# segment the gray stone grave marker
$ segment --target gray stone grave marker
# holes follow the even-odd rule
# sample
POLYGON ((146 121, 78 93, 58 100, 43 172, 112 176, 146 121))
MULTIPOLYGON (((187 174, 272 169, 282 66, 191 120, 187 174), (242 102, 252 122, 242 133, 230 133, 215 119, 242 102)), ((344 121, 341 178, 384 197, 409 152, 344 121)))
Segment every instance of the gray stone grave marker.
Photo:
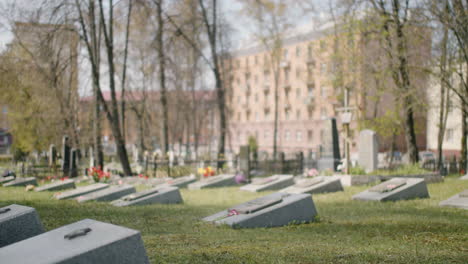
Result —
POLYGON ((419 198, 428 198, 429 194, 427 188, 426 183, 424 179, 418 178, 393 178, 389 180, 379 184, 363 192, 357 194, 353 196, 353 200, 376 201, 392 201, 412 199, 419 198))
POLYGON ((359 135, 359 153, 358 164, 365 169, 367 173, 377 170, 378 162, 378 146, 377 135, 374 131, 370 130, 362 130, 359 135))
POLYGON ((77 197, 76 200, 80 203, 82 203, 92 201, 99 201, 97 202, 106 201, 111 201, 116 200, 126 195, 131 194, 136 192, 136 188, 130 185, 119 185, 117 186, 112 186, 108 188, 98 191, 77 197))
POLYGON ((249 146, 242 146, 240 147, 239 158, 239 170, 246 176, 244 177, 250 178, 250 150, 249 146))
POLYGON ((319 176, 311 179, 304 179, 300 180, 294 185, 281 190, 279 192, 290 193, 306 193, 310 194, 325 193, 343 191, 343 187, 341 181, 339 177, 329 176, 319 176))
POLYGON ((450 207, 459 208, 463 209, 468 210, 468 189, 462 192, 451 197, 439 203, 439 206, 450 207))
POLYGON ((70 179, 65 179, 67 180, 59 180, 39 187, 34 189, 36 192, 49 191, 53 191, 69 189, 73 189, 75 188, 75 184, 74 180, 70 179))
MULTIPOLYGON (((40 234, 44 232, 44 229, 37 213, 35 209, 30 207, 14 204, 0 208, 0 248, 17 242, 40 234)), ((0 256, 0 262, 2 262, 2 258, 0 256)))
POLYGON ((111 185, 103 183, 102 183, 97 183, 86 186, 80 187, 79 187, 73 190, 66 191, 59 193, 55 194, 54 197, 59 200, 66 199, 70 199, 85 195, 94 192, 107 188, 111 185))
POLYGON ((168 179, 165 183, 167 185, 176 187, 180 188, 184 188, 188 186, 190 184, 196 181, 197 179, 195 175, 188 175, 190 176, 185 176, 172 179, 168 179))
POLYGON ((14 176, 7 176, 5 177, 0 177, 0 185, 3 185, 4 184, 12 181, 15 180, 16 177, 14 176))
POLYGON ((290 186, 294 184, 294 176, 292 175, 274 175, 269 177, 263 178, 254 178, 251 184, 246 185, 240 188, 240 190, 253 192, 257 192, 271 190, 277 190, 290 186))
POLYGON ((223 174, 221 175, 209 177, 207 179, 203 179, 199 181, 192 183, 188 185, 188 189, 191 190, 201 189, 208 188, 225 187, 232 186, 237 184, 235 180, 235 175, 229 174, 223 174))
POLYGON ((281 226, 293 223, 309 222, 314 221, 317 212, 311 196, 308 194, 296 194, 275 193, 240 204, 210 216, 203 219, 203 221, 211 222, 217 224, 226 224, 234 228, 246 228, 269 227, 281 226))
POLYGON ((139 205, 145 205, 157 203, 162 204, 170 204, 183 203, 183 201, 178 188, 176 187, 166 186, 164 187, 158 187, 147 190, 137 193, 127 195, 115 201, 111 202, 112 205, 120 207, 126 206, 139 205))
POLYGON ((139 231, 127 228, 89 219, 87 219, 70 224, 8 246, 0 249, 0 259, 5 263, 38 264, 48 264, 52 263, 59 264, 91 263, 108 264, 145 264, 149 263, 140 233, 139 231))
POLYGON ((22 186, 33 185, 37 186, 37 181, 35 177, 28 177, 24 178, 20 177, 17 177, 16 179, 7 183, 3 184, 4 187, 17 187, 22 186))
POLYGON ((318 169, 322 171, 323 170, 332 169, 330 170, 336 171, 337 167, 340 162, 340 153, 339 144, 338 131, 335 118, 331 118, 324 121, 325 122, 324 126, 323 135, 324 136, 321 147, 320 156, 317 162, 318 169))

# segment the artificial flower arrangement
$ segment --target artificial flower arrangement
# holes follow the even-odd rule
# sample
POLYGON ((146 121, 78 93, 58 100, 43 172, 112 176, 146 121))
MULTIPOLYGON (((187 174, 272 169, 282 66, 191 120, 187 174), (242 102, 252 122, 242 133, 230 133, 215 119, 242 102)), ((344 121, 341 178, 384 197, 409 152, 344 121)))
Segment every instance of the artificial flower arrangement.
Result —
POLYGON ((110 174, 111 173, 102 171, 100 166, 98 167, 92 167, 88 169, 88 171, 89 175, 93 178, 95 182, 108 182, 110 178, 110 174))
POLYGON ((214 169, 211 167, 209 166, 205 168, 199 168, 198 170, 198 174, 203 175, 203 177, 205 177, 214 176, 216 173, 214 169))

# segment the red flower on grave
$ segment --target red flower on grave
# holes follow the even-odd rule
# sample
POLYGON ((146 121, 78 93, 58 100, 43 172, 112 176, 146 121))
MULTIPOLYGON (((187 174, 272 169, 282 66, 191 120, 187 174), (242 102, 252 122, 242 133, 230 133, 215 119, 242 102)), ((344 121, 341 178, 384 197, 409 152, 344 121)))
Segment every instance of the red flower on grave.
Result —
POLYGON ((149 176, 145 176, 145 179, 149 179, 149 176))

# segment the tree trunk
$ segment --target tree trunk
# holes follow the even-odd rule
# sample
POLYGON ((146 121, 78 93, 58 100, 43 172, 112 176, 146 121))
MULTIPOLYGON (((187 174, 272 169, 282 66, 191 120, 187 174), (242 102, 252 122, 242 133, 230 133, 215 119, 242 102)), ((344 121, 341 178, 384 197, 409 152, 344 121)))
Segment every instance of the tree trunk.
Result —
POLYGON ((163 41, 163 33, 164 33, 163 29, 164 23, 162 17, 162 0, 157 3, 157 17, 158 21, 157 42, 157 48, 159 63, 159 75, 161 94, 161 99, 160 97, 163 113, 163 137, 164 155, 166 155, 169 150, 168 122, 168 110, 166 89, 165 76, 165 61, 163 41))
POLYGON ((448 34, 448 30, 447 26, 444 26, 444 31, 441 46, 442 49, 440 63, 440 68, 441 80, 440 85, 439 122, 439 126, 437 148, 438 155, 437 162, 437 169, 441 170, 443 159, 443 141, 445 132, 448 113, 448 109, 449 103, 446 99, 445 93, 448 93, 446 81, 447 81, 447 74, 446 70, 447 62, 447 52, 448 34))

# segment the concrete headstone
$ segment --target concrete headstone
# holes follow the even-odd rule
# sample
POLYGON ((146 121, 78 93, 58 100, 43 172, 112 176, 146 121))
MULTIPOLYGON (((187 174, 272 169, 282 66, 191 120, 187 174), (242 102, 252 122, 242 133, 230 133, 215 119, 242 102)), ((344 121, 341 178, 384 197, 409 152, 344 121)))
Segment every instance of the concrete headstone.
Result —
POLYGON ((296 194, 275 193, 249 201, 245 203, 234 206, 226 210, 217 213, 203 219, 203 221, 212 222, 216 224, 226 224, 234 228, 246 228, 269 227, 281 226, 293 223, 311 222, 315 219, 317 212, 311 196, 308 194, 296 194))
POLYGON ((67 180, 59 180, 39 187, 34 189, 36 192, 49 191, 53 191, 69 189, 73 189, 75 188, 75 184, 74 180, 70 179, 65 179, 67 180))
MULTIPOLYGON (((0 208, 0 248, 17 242, 40 234, 44 232, 44 229, 35 208, 14 204, 0 208)), ((0 256, 0 262, 5 263, 2 258, 0 256)), ((13 263, 20 263, 18 262, 10 262, 13 263)))
POLYGON ((7 183, 3 184, 4 187, 15 187, 22 186, 33 185, 37 186, 37 181, 35 177, 29 177, 25 178, 17 178, 14 180, 7 183))
POLYGON ((53 230, 42 234, 2 248, 0 250, 0 258, 3 263, 44 264, 48 264, 53 263, 57 264, 88 263, 111 264, 131 264, 138 263, 145 264, 149 263, 145 248, 139 231, 127 228, 89 219, 85 219, 53 230))
POLYGON ((266 191, 271 190, 277 190, 290 186, 294 184, 294 176, 292 175, 273 175, 273 176, 262 178, 255 178, 253 179, 251 184, 246 185, 240 188, 240 190, 254 192, 266 191))
POLYGON ((4 184, 12 181, 15 180, 15 176, 8 176, 4 177, 0 177, 0 185, 3 185, 4 184))
POLYGON ((468 188, 460 193, 457 194, 439 203, 440 206, 444 206, 449 207, 459 208, 463 209, 468 210, 468 188))
POLYGON ((301 179, 294 185, 281 190, 279 192, 290 193, 304 193, 313 194, 334 192, 343 191, 343 187, 341 181, 339 177, 329 176, 320 176, 310 179, 301 179))
POLYGON ((358 164, 368 173, 377 170, 378 162, 378 146, 377 135, 374 131, 370 130, 362 130, 359 135, 359 153, 358 164))
POLYGON ((195 175, 188 175, 190 176, 185 176, 172 179, 168 179, 165 183, 166 185, 173 186, 180 188, 184 188, 188 186, 190 184, 196 181, 197 179, 195 175))
POLYGON ((111 202, 112 205, 120 207, 126 206, 139 205, 145 205, 157 203, 160 204, 170 204, 183 203, 183 201, 178 188, 176 187, 167 186, 163 187, 158 187, 147 190, 137 193, 130 194, 120 198, 120 199, 111 202))
POLYGON ((107 188, 111 185, 103 183, 96 183, 87 186, 79 187, 73 190, 66 191, 55 194, 54 197, 59 200, 66 199, 70 199, 85 195, 94 192, 107 188))
POLYGON ((136 188, 130 185, 119 185, 117 186, 112 186, 108 188, 98 191, 77 197, 76 200, 81 203, 92 201, 99 201, 97 202, 106 201, 111 201, 116 200, 126 195, 131 194, 136 192, 136 188))
POLYGON ((229 174, 221 174, 223 175, 214 176, 189 184, 188 187, 189 190, 194 190, 199 189, 210 188, 223 187, 232 186, 237 184, 235 180, 235 175, 229 174))
POLYGON ((429 198, 429 194, 427 188, 426 183, 424 179, 416 178, 393 178, 389 180, 379 184, 363 192, 357 194, 353 196, 353 200, 376 201, 392 201, 412 199, 419 198, 429 198))

